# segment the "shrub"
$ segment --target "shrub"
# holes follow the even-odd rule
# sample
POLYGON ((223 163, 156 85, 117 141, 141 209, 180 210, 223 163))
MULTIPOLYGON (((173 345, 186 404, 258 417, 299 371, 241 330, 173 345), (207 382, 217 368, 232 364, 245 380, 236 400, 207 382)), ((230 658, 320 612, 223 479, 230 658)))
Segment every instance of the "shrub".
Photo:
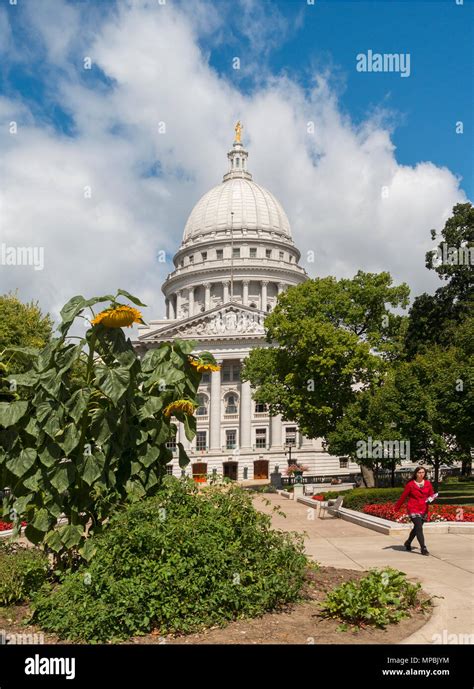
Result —
POLYGON ((329 593, 322 607, 323 616, 337 619, 355 625, 361 626, 367 624, 374 625, 380 628, 384 628, 391 623, 397 623, 403 618, 409 616, 409 610, 419 604, 425 607, 428 603, 420 601, 418 595, 421 585, 408 582, 404 573, 391 568, 386 568, 382 570, 373 570, 357 582, 347 582, 337 587, 329 593))
POLYGON ((27 599, 31 593, 39 589, 46 580, 48 569, 48 559, 41 551, 35 548, 27 548, 8 543, 0 542, 0 605, 3 606, 21 602, 27 599))
POLYGON ((399 488, 366 488, 354 489, 348 494, 344 496, 344 507, 355 510, 361 510, 365 504, 381 504, 389 502, 393 502, 397 500, 403 492, 403 488, 397 487, 399 488))
POLYGON ((307 564, 301 537, 275 531, 270 528, 271 518, 254 510, 250 493, 235 486, 210 486, 198 492, 193 482, 166 477, 159 495, 128 507, 111 519, 110 526, 101 534, 93 537, 96 552, 89 566, 65 575, 60 585, 55 589, 45 588, 35 597, 32 620, 63 638, 74 640, 99 641, 123 639, 158 628, 161 634, 190 632, 209 625, 222 624, 236 618, 257 615, 297 599, 302 585, 307 564))

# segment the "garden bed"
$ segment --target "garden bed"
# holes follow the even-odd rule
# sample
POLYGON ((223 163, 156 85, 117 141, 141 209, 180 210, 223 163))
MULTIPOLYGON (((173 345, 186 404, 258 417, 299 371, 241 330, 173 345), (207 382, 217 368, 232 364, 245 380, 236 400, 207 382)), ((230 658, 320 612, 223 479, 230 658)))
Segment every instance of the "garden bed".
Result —
MULTIPOLYGON (((329 567, 320 567, 316 572, 309 572, 302 602, 290 605, 283 611, 265 614, 257 618, 234 621, 221 628, 211 628, 202 632, 186 635, 161 637, 159 628, 148 635, 134 637, 125 643, 144 644, 308 644, 388 644, 399 643, 425 625, 431 614, 431 609, 426 612, 416 608, 410 617, 388 626, 386 630, 369 627, 344 631, 337 631, 340 624, 337 620, 321 617, 319 611, 321 604, 330 591, 344 582, 360 580, 366 573, 359 571, 329 567)), ((25 626, 22 621, 28 618, 29 610, 27 604, 0 609, 0 626, 6 633, 25 634, 42 633, 38 626, 25 626)), ((56 635, 44 633, 44 644, 61 643, 56 635)), ((422 593, 422 599, 428 599, 428 594, 422 593)))

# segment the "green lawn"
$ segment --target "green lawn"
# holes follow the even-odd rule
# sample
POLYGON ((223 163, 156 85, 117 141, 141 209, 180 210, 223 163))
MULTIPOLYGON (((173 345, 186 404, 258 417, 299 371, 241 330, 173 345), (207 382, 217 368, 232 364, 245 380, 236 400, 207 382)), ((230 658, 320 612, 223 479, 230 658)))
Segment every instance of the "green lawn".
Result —
POLYGON ((445 504, 474 505, 474 482, 461 482, 459 483, 448 483, 440 484, 439 491, 439 497, 436 502, 439 504, 445 504))

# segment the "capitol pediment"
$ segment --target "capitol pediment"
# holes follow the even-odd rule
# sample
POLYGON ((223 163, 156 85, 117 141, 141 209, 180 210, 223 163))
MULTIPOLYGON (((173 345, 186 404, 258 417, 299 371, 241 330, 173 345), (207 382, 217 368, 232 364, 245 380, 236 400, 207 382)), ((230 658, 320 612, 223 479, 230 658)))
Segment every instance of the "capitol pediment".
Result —
POLYGON ((265 313, 246 306, 229 303, 217 307, 207 312, 187 318, 160 328, 140 338, 141 341, 154 340, 163 340, 171 338, 193 338, 197 339, 220 338, 233 338, 241 336, 265 336, 264 324, 265 313))

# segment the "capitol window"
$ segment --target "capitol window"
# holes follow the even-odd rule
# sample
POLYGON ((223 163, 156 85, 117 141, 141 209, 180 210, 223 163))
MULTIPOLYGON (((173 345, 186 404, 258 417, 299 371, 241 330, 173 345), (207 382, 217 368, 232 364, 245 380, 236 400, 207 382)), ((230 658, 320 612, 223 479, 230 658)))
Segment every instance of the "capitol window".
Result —
POLYGON ((271 258, 272 251, 270 250, 272 249, 267 249, 266 248, 265 253, 266 258, 271 258))
POLYGON ((222 382, 236 382, 240 380, 240 363, 231 363, 227 362, 223 364, 221 374, 222 372, 222 382))
POLYGON ((266 446, 266 437, 267 429, 265 428, 257 428, 256 431, 256 448, 265 448, 266 446))
POLYGON ((203 451, 207 449, 207 431, 203 430, 205 431, 197 431, 196 436, 196 450, 199 451, 203 451))
POLYGON ((196 416, 207 416, 208 414, 208 398, 207 396, 203 394, 199 394, 197 397, 199 407, 198 405, 196 412, 196 416))
POLYGON ((170 449, 171 450, 175 450, 176 448, 176 436, 174 436, 174 437, 167 441, 166 444, 166 448, 170 449))
POLYGON ((266 413, 267 411, 267 405, 263 403, 257 403, 259 402, 255 403, 255 413, 266 413))
POLYGON ((235 429, 229 429, 231 430, 226 430, 226 449, 234 449, 236 446, 236 437, 237 433, 235 429))
POLYGON ((297 428, 295 427, 288 427, 285 429, 286 439, 286 445, 296 446, 297 442, 297 428))
POLYGON ((250 250, 250 258, 256 258, 257 256, 257 249, 255 247, 251 247, 250 250))
POLYGON ((240 258, 240 248, 233 248, 233 257, 236 258, 240 258))
POLYGON ((202 261, 206 261, 207 259, 207 252, 201 252, 201 257, 202 261))
POLYGON ((216 252, 216 259, 218 260, 222 260, 223 258, 223 250, 221 249, 217 249, 216 252))
POLYGON ((237 414, 238 410, 237 405, 237 399, 236 395, 232 394, 228 394, 225 399, 225 413, 228 414, 237 414))

